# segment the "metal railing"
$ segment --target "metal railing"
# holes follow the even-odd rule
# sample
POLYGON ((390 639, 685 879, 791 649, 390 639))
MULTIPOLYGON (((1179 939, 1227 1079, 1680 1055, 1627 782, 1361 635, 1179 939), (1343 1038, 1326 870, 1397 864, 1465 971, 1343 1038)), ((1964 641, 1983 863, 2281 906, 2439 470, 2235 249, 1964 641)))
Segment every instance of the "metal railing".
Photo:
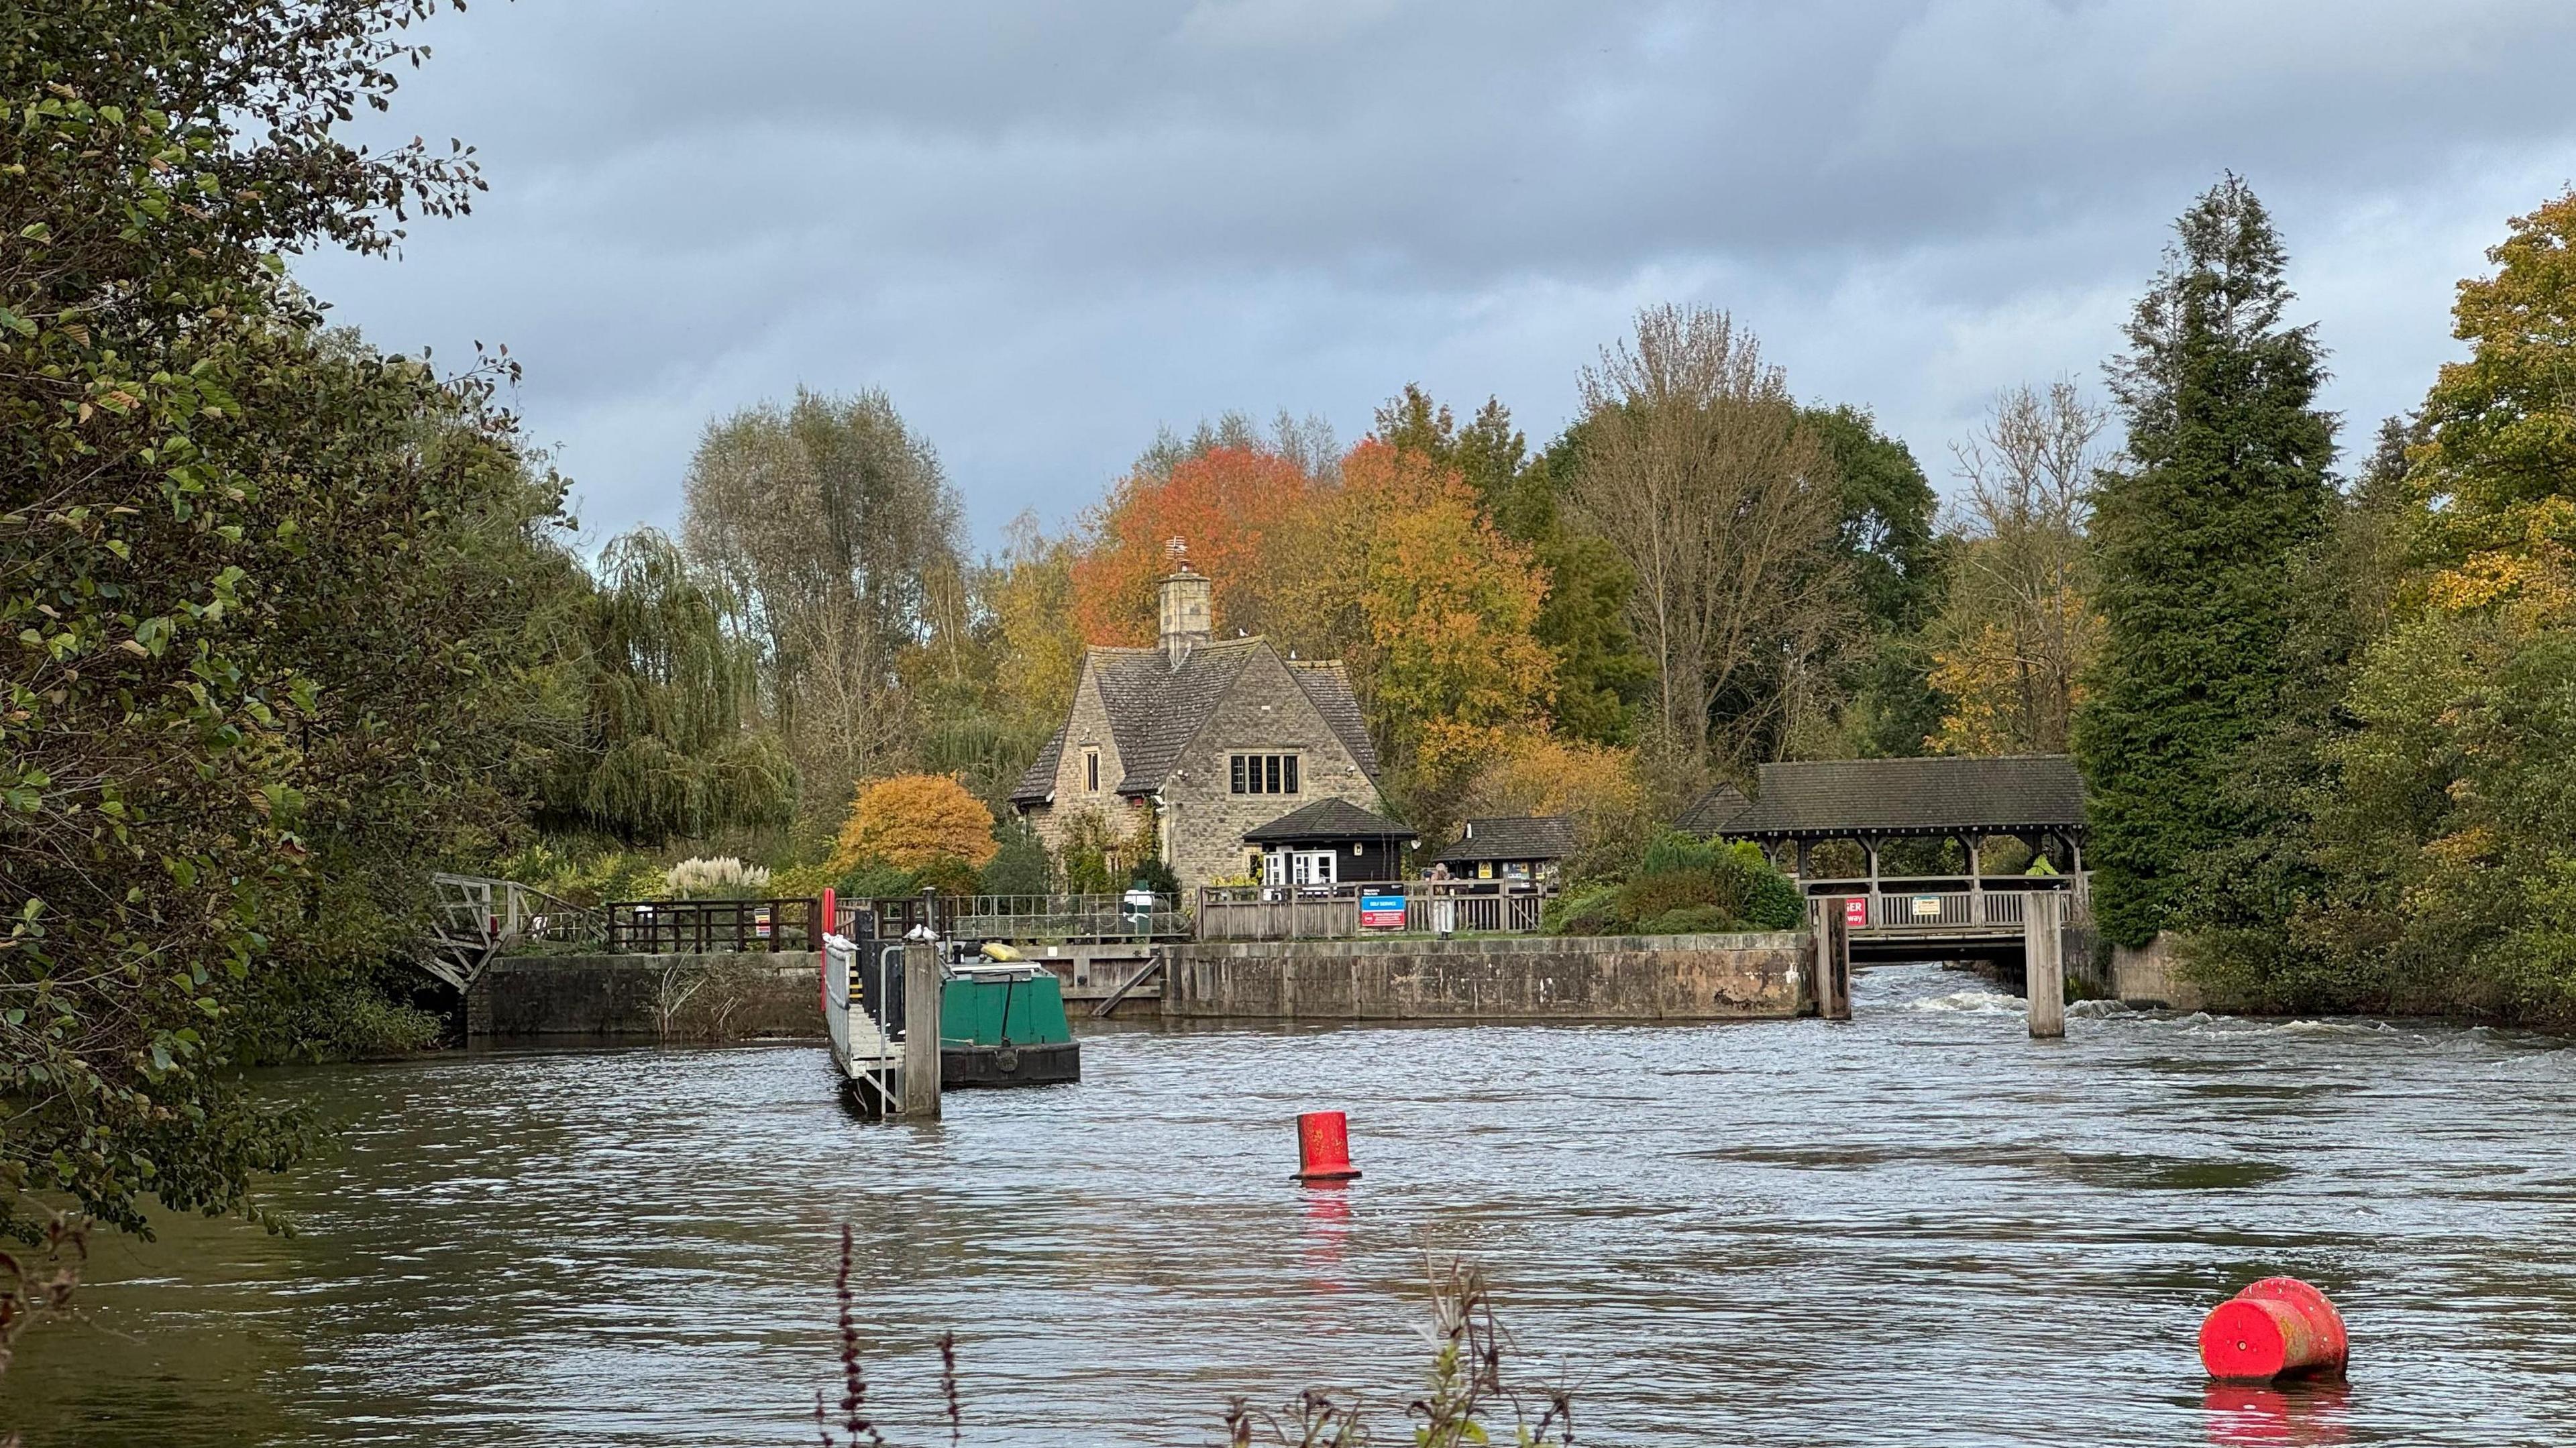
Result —
POLYGON ((1535 934, 1554 887, 1519 881, 1404 881, 1305 886, 1202 887, 1198 893, 1197 937, 1207 940, 1335 939, 1401 931, 1431 934, 1535 934), (1402 926, 1364 919, 1363 896, 1403 897, 1402 926))
POLYGON ((837 901, 837 929, 848 938, 899 938, 925 923, 945 938, 1015 942, 1065 942, 1186 938, 1191 932, 1190 917, 1171 896, 1157 896, 1151 908, 1129 905, 1121 894, 1083 894, 1075 895, 997 895, 939 898, 909 897, 837 901))
POLYGON ((605 906, 604 944, 609 951, 621 953, 681 953, 810 951, 820 949, 822 932, 816 929, 820 902, 809 897, 765 900, 669 900, 618 902, 605 906))
POLYGON ((1190 933, 1190 918, 1173 896, 1155 896, 1151 905, 1128 905, 1123 894, 976 896, 958 902, 950 934, 960 938, 1014 941, 1067 941, 1182 937, 1190 933))
POLYGON ((431 876, 432 896, 427 935, 420 941, 413 959, 423 970, 461 991, 469 990, 497 955, 532 940, 596 947, 601 943, 605 922, 602 912, 579 908, 537 889, 504 879, 439 873, 431 876))

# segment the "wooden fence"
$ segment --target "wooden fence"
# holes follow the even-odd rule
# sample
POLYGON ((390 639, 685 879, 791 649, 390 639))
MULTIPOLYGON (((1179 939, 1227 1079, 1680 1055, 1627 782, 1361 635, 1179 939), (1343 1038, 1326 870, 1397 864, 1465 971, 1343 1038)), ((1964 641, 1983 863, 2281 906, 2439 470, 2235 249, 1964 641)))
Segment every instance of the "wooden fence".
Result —
POLYGON ((809 898, 761 900, 666 900, 613 903, 605 907, 605 947, 617 953, 677 953, 819 951, 823 932, 817 929, 820 901, 809 898))
POLYGON ((1402 932, 1433 934, 1535 934, 1552 888, 1505 881, 1405 881, 1308 887, 1204 887, 1198 892, 1197 937, 1203 940, 1333 939, 1397 933, 1398 926, 1363 924, 1363 896, 1403 896, 1402 932))

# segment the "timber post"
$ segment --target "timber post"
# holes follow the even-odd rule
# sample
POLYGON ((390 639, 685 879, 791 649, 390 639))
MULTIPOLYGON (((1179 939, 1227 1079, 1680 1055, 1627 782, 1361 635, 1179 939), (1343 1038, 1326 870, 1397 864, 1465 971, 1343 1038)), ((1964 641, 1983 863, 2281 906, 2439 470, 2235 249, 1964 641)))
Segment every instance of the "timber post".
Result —
POLYGON ((1814 996, 1818 1015, 1826 1020, 1850 1020, 1850 936, 1842 898, 1816 897, 1810 903, 1813 948, 1814 996))
POLYGON ((2029 1033, 2032 1038, 2062 1038, 2065 1034, 2063 947, 2066 901, 2063 891, 2033 891, 2026 900, 2024 930, 2025 974, 2029 1033))
POLYGON ((941 1115, 941 1054, 942 976, 937 943, 915 941, 903 947, 904 977, 902 1111, 906 1116, 935 1117, 941 1115))

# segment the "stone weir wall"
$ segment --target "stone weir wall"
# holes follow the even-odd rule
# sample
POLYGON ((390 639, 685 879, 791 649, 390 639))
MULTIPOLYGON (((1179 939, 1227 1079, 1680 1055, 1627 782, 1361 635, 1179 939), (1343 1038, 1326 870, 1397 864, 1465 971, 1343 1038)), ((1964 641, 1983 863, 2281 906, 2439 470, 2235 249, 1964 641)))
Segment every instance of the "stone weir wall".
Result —
POLYGON ((1334 1020, 1707 1020, 1784 1018, 1812 1012, 1813 939, 1804 932, 1650 937, 1524 937, 1460 940, 1405 939, 1203 943, 1176 948, 1161 1006, 1167 1017, 1334 1020))
POLYGON ((493 962, 466 997, 468 1039, 576 1039, 596 1041, 727 1041, 766 1037, 820 1037, 819 958, 809 951, 664 955, 505 956, 493 962))

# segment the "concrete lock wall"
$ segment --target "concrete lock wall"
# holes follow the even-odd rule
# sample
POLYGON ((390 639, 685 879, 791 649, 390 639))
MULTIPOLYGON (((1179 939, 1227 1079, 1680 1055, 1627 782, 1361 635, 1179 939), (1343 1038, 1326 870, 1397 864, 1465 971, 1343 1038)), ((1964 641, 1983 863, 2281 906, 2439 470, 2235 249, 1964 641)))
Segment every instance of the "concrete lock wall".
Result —
POLYGON ((2208 1003, 2200 988, 2183 977, 2176 955, 2175 936, 2162 932, 2145 947, 2114 946, 2111 951, 2111 993, 2122 1002, 2143 1006, 2161 1006, 2181 1010, 2203 1010, 2208 1003))
POLYGON ((1468 940, 1360 940, 1205 943, 1178 949, 1161 1006, 1168 1017, 1341 1020, 1709 1020, 1785 1018, 1811 1009, 1813 938, 1805 932, 1590 938, 1526 937, 1468 940))
POLYGON ((468 1038, 705 1041, 821 1035, 818 960, 811 952, 748 952, 669 955, 507 956, 495 960, 467 996, 468 1038))

